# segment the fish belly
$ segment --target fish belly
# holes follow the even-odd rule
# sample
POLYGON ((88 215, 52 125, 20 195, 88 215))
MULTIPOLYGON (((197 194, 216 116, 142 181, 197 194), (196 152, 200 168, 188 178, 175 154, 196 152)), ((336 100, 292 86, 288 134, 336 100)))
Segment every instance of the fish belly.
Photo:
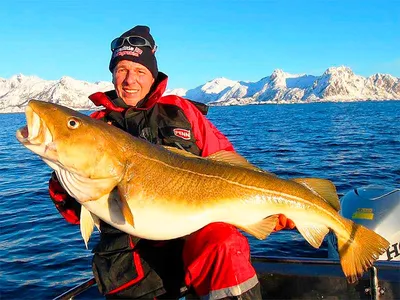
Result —
POLYGON ((102 200, 86 202, 82 204, 92 213, 97 216, 105 222, 118 229, 129 234, 142 238, 153 240, 166 240, 181 237, 189 234, 203 227, 208 224, 213 222, 209 214, 203 212, 193 213, 171 213, 170 210, 163 207, 151 207, 150 205, 145 208, 131 208, 134 220, 134 226, 130 225, 125 219, 121 212, 120 208, 116 201, 110 203, 105 199, 102 200))

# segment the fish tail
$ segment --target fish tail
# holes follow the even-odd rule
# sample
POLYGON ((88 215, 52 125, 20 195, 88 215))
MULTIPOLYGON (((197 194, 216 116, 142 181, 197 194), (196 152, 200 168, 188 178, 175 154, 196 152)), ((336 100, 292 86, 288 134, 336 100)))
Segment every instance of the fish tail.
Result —
POLYGON ((348 231, 349 235, 346 237, 342 235, 337 235, 340 260, 343 271, 347 278, 348 282, 353 283, 357 282, 358 278, 362 276, 363 272, 373 265, 374 261, 376 261, 382 253, 384 253, 389 246, 389 242, 378 234, 371 230, 359 224, 357 224, 349 220, 343 219, 343 221, 348 231))

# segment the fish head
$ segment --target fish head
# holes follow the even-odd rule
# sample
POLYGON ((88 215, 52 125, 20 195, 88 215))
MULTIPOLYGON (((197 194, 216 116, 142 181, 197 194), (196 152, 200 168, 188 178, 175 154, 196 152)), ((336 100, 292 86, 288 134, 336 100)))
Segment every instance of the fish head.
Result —
POLYGON ((51 168, 55 170, 58 178, 65 189, 80 202, 95 200, 111 191, 116 186, 123 175, 125 167, 124 156, 121 152, 124 147, 118 147, 121 141, 121 130, 109 125, 102 121, 93 119, 81 113, 57 104, 35 100, 30 100, 25 110, 27 125, 19 129, 16 134, 16 138, 27 148, 42 158, 51 168))

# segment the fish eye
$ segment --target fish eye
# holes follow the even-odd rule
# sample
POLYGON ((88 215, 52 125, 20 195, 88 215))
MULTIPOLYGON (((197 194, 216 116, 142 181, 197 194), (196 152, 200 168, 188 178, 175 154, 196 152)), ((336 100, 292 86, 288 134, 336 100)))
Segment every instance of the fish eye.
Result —
POLYGON ((67 124, 70 129, 75 129, 79 127, 80 123, 80 121, 75 118, 71 118, 69 119, 67 124))

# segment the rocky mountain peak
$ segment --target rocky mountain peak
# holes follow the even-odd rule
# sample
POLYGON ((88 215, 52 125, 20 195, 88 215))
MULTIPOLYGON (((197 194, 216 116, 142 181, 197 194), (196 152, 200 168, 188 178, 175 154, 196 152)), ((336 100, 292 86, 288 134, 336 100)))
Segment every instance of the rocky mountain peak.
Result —
MULTIPOLYGON (((345 101, 380 100, 400 100, 400 78, 387 74, 375 74, 366 78, 355 74, 349 67, 341 66, 339 67, 330 67, 321 76, 307 75, 296 75, 287 73, 280 69, 273 70, 272 74, 254 82, 246 81, 236 81, 221 77, 209 81, 204 84, 189 90, 179 89, 169 90, 164 94, 172 94, 212 105, 239 105, 273 103, 304 103, 328 101, 340 102, 345 101)), ((77 109, 93 109, 94 107, 87 97, 94 92, 112 90, 113 86, 111 82, 101 82, 91 83, 64 76, 58 80, 44 80, 34 76, 26 76, 22 74, 13 75, 10 79, 0 79, 0 112, 12 112, 23 111, 26 101, 32 98, 61 104, 77 109)))
POLYGON ((342 76, 347 74, 350 75, 354 75, 353 71, 348 67, 346 66, 341 66, 337 67, 329 67, 324 73, 324 75, 337 75, 342 76))

